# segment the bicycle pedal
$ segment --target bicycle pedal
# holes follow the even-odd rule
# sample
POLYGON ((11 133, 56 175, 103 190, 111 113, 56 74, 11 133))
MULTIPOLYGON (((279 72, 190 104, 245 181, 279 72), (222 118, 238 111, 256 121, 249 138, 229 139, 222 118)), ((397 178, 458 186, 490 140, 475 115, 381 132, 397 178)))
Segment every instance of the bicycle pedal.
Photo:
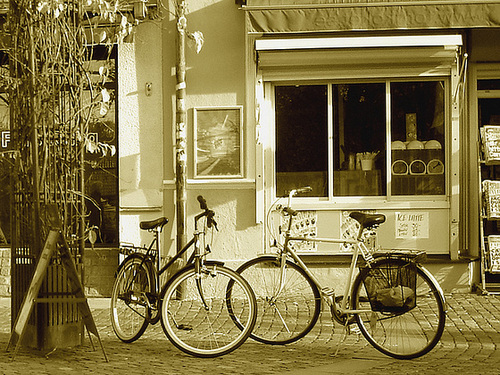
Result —
POLYGON ((190 331, 194 328, 192 326, 188 325, 181 324, 176 326, 177 329, 182 330, 190 331))
POLYGON ((345 325, 345 331, 347 335, 356 334, 356 335, 360 335, 362 333, 357 325, 353 325, 348 323, 348 324, 345 325))
POLYGON ((335 292, 333 288, 326 287, 321 289, 321 291, 327 302, 331 307, 335 304, 335 292))
POLYGON ((322 290, 321 290, 324 295, 334 298, 335 296, 335 292, 333 288, 325 287, 326 288, 322 288, 322 290))
POLYGON ((355 326, 350 326, 350 334, 352 334, 361 335, 361 331, 357 325, 353 325, 355 326))

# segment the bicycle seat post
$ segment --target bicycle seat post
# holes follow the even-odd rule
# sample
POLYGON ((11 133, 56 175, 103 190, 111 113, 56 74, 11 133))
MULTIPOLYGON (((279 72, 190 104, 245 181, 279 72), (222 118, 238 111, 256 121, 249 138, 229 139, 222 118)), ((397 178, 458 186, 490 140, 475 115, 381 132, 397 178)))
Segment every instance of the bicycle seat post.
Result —
MULTIPOLYGON (((156 250, 156 269, 157 271, 161 269, 161 235, 162 227, 161 225, 149 230, 153 233, 156 250)), ((156 272, 156 286, 159 287, 160 277, 160 276, 158 272, 156 272)))
POLYGON ((156 245, 157 251, 157 255, 158 263, 159 265, 160 253, 161 245, 160 247, 161 237, 161 227, 157 227, 158 228, 155 228, 156 245))

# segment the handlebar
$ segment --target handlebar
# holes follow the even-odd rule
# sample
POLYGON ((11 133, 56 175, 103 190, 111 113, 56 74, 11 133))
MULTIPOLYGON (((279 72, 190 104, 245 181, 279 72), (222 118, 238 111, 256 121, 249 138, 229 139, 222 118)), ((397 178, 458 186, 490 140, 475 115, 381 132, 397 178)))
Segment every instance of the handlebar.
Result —
POLYGON ((199 200, 200 205, 200 209, 205 210, 209 209, 208 208, 206 201, 200 194, 197 198, 198 202, 199 200))
POLYGON ((298 189, 292 189, 289 193, 288 198, 288 202, 287 206, 277 205, 274 209, 281 212, 291 216, 295 216, 299 213, 298 212, 292 208, 292 197, 296 196, 298 194, 305 193, 313 191, 313 189, 309 186, 305 186, 307 187, 296 188, 298 189))
POLYGON ((297 195, 298 194, 310 192, 313 190, 310 186, 306 186, 301 188, 293 189, 289 192, 288 201, 288 207, 292 207, 291 206, 292 197, 297 195))
POLYGON ((206 216, 207 218, 207 227, 210 228, 214 226, 216 230, 218 230, 217 225, 217 223, 214 218, 215 214, 215 212, 214 211, 209 209, 206 201, 203 196, 199 195, 197 199, 200 205, 200 209, 204 211, 195 217, 195 226, 199 219, 206 216))

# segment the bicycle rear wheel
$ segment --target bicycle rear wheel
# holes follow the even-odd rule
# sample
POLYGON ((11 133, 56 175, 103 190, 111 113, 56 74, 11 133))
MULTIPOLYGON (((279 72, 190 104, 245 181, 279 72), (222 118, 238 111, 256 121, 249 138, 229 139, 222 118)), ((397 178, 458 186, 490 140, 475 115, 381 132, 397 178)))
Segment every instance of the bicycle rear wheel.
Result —
POLYGON ((112 327, 118 338, 124 342, 130 343, 138 339, 144 332, 148 325, 148 303, 146 295, 153 289, 153 277, 144 260, 139 257, 132 256, 124 261, 123 265, 119 269, 112 290, 110 311, 112 327))
POLYGON ((356 314, 357 323, 364 337, 379 351, 389 356, 400 359, 410 359, 422 356, 430 351, 438 342, 443 332, 445 324, 445 304, 443 296, 430 273, 419 265, 402 259, 390 259, 385 258, 377 260, 370 268, 362 269, 353 283, 352 299, 354 308, 367 311, 356 314), (374 302, 373 294, 370 286, 373 279, 384 280, 388 284, 392 302, 395 296, 399 296, 402 284, 399 276, 394 276, 396 272, 405 272, 410 266, 411 268, 414 291, 406 294, 411 295, 408 306, 384 307, 378 304, 380 300, 374 302))
POLYGON ((254 293, 246 281, 238 274, 232 270, 221 265, 208 263, 202 267, 200 278, 192 264, 175 275, 168 283, 163 297, 161 309, 161 319, 163 330, 171 342, 179 349, 189 354, 199 357, 214 357, 226 354, 236 349, 247 339, 255 324, 256 314, 256 305, 254 293), (236 318, 243 323, 246 329, 241 330, 232 322, 236 318), (228 283, 232 284, 231 293, 227 293, 228 283))
POLYGON ((237 270, 250 284, 256 296, 257 304, 257 321, 254 329, 250 337, 262 343, 279 345, 295 342, 309 333, 316 323, 321 312, 321 298, 319 290, 304 270, 292 261, 287 260, 282 289, 280 283, 281 266, 279 258, 275 256, 263 256, 251 260, 240 266, 237 270))

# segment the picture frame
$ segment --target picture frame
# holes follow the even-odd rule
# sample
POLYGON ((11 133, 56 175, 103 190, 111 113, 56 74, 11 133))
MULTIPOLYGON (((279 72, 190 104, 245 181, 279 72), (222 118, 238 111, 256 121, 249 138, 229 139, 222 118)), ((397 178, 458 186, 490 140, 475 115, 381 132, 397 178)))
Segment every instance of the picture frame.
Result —
POLYGON ((214 178, 243 178, 243 106, 226 106, 224 107, 202 107, 194 108, 193 120, 194 126, 194 177, 199 179, 214 178))

